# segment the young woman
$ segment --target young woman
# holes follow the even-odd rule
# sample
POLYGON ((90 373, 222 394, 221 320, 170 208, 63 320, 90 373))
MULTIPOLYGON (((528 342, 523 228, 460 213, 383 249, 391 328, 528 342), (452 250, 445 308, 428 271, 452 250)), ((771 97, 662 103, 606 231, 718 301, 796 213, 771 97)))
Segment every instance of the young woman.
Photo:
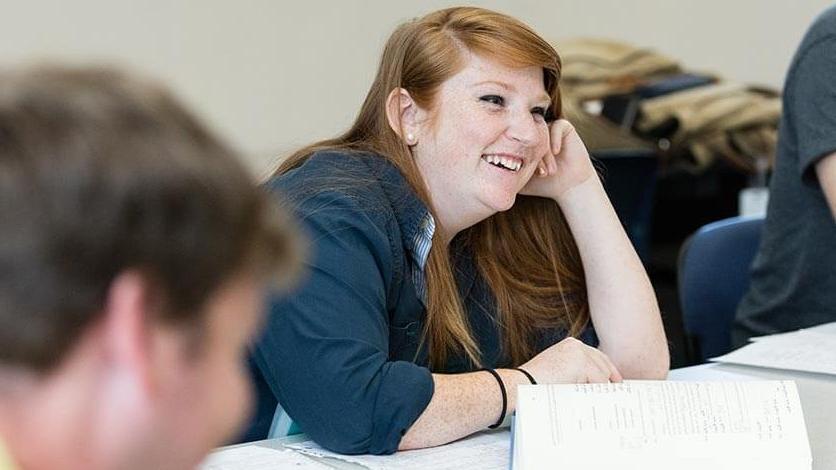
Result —
POLYGON ((664 378, 669 364, 666 341, 652 287, 608 200, 584 146, 571 125, 560 117, 560 60, 554 49, 527 26, 505 15, 478 8, 450 8, 399 26, 388 41, 374 82, 354 124, 344 135, 300 149, 280 167, 270 185, 290 198, 313 243, 308 278, 293 298, 273 303, 264 336, 255 347, 256 378, 261 397, 261 423, 269 423, 277 403, 319 444, 343 453, 385 453, 446 443, 501 422, 515 407, 517 384, 602 382, 633 378, 664 378))

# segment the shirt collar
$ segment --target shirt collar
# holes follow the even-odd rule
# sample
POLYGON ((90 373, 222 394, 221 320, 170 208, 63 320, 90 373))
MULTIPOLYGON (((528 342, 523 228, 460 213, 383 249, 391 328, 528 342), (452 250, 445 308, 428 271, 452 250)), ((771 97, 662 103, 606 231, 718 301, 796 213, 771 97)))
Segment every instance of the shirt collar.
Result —
POLYGON ((435 222, 433 217, 428 211, 420 224, 413 241, 412 248, 412 253, 414 260, 420 269, 424 269, 432 245, 432 241, 435 230, 435 222))
POLYGON ((430 240, 435 229, 435 223, 426 205, 420 199, 401 173, 396 167, 382 157, 377 157, 381 162, 382 167, 379 177, 383 190, 393 209, 395 217, 402 235, 402 241, 404 248, 411 252, 414 252, 416 237, 421 233, 427 233, 428 223, 431 223, 430 240))
MULTIPOLYGON (((416 249, 418 237, 428 236, 430 241, 436 229, 436 223, 426 205, 421 201, 398 169, 387 160, 378 156, 375 160, 380 162, 379 180, 382 184, 383 189, 393 208, 395 216, 402 235, 402 242, 405 249, 422 268, 426 262, 429 250, 422 254, 416 249)), ((473 288, 477 274, 475 262, 469 249, 463 242, 460 237, 456 237, 451 243, 455 245, 452 262, 458 279, 460 292, 463 298, 467 297, 473 288)))

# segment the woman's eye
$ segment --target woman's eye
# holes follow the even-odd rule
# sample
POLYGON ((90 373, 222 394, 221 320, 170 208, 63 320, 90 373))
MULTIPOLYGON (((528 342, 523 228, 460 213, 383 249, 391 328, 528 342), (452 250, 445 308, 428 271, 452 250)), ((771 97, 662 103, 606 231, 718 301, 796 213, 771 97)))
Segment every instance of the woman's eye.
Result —
POLYGON ((536 107, 531 110, 532 114, 545 118, 546 116, 546 108, 542 107, 536 107))
POLYGON ((480 100, 486 102, 499 106, 505 105, 504 104, 504 100, 501 96, 495 95, 487 95, 480 97, 480 100))

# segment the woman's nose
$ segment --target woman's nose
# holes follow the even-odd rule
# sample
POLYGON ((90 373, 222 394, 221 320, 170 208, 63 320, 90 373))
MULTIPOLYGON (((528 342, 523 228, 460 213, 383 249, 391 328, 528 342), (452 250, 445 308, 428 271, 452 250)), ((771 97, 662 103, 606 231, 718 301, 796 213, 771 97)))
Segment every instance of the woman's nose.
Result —
POLYGON ((539 138, 540 132, 539 126, 542 125, 536 121, 536 117, 528 110, 512 113, 509 122, 507 133, 508 137, 526 146, 530 146, 535 144, 539 138))

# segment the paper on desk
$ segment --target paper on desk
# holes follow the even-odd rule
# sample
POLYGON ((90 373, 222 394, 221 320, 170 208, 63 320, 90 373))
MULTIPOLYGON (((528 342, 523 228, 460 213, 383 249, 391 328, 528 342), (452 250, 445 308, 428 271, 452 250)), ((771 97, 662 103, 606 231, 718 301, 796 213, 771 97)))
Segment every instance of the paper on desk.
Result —
POLYGON ((764 337, 726 355, 710 359, 716 362, 738 364, 779 369, 793 370, 836 375, 836 335, 810 330, 800 330, 795 332, 764 337))
POLYGON ((287 445, 289 447, 314 456, 334 458, 364 466, 371 470, 422 470, 426 469, 441 470, 475 469, 488 470, 507 470, 509 463, 510 433, 506 430, 482 433, 442 446, 431 448, 398 452, 387 456, 367 455, 345 455, 327 451, 312 441, 287 445))
POLYGON ((549 468, 642 468, 646 469, 677 468, 762 468, 767 469, 810 468, 810 451, 799 398, 795 384, 787 381, 703 382, 630 381, 614 384, 542 385, 523 386, 519 387, 513 469, 549 468), (742 465, 757 460, 770 465, 742 465))
POLYGON ((674 369, 669 371, 667 378, 670 381, 683 381, 687 382, 706 381, 740 381, 763 380, 758 377, 724 370, 715 368, 720 364, 702 364, 704 365, 693 366, 681 369, 674 369))
POLYGON ((832 322, 830 323, 824 324, 809 328, 803 330, 806 331, 824 334, 832 335, 836 336, 836 322, 832 322))
POLYGON ((212 453, 203 461, 199 468, 201 470, 270 470, 283 469, 306 470, 333 470, 331 466, 324 465, 294 451, 274 449, 252 445, 248 445, 224 450, 219 450, 212 453))
POLYGON ((761 341, 783 336, 795 335, 801 332, 809 332, 834 336, 836 336, 836 322, 833 322, 808 328, 788 332, 769 335, 751 337, 748 341, 761 341))

